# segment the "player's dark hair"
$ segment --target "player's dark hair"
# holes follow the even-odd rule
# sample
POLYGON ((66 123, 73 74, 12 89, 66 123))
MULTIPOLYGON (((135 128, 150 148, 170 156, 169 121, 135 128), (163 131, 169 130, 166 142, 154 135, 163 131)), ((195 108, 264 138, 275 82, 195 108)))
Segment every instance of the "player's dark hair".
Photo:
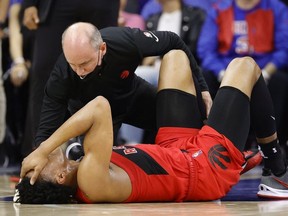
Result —
POLYGON ((16 187, 16 193, 19 193, 16 202, 23 204, 62 204, 75 203, 74 198, 75 191, 76 190, 71 187, 63 185, 56 184, 48 181, 40 180, 36 181, 34 185, 30 185, 30 178, 26 177, 22 179, 22 180, 16 187))

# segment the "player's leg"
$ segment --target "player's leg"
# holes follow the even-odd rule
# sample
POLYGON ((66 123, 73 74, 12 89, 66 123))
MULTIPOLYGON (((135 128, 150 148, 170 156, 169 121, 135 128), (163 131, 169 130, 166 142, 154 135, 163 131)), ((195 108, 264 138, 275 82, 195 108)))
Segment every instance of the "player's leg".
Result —
POLYGON ((196 92, 195 87, 192 76, 192 72, 190 68, 190 63, 188 58, 184 52, 179 50, 173 50, 166 54, 163 58, 161 65, 158 84, 157 103, 157 110, 156 114, 157 124, 157 128, 164 127, 176 127, 197 128, 201 128, 203 124, 199 110, 196 96, 196 92))
POLYGON ((207 124, 231 140, 240 151, 243 151, 249 131, 250 123, 250 98, 253 87, 261 73, 261 71, 253 59, 248 57, 238 58, 231 61, 226 70, 223 80, 214 100, 212 108, 208 119, 207 124))
MULTIPOLYGON (((258 78, 255 83, 255 77, 253 80, 254 84, 249 83, 245 86, 246 83, 242 83, 245 87, 243 91, 243 87, 237 89, 239 89, 249 96, 247 93, 250 93, 250 104, 251 112, 250 110, 252 128, 255 132, 258 143, 264 155, 264 167, 269 170, 277 176, 281 176, 282 174, 286 172, 286 165, 282 154, 280 146, 277 140, 276 125, 273 105, 271 97, 264 80, 260 72, 258 65, 255 70, 251 70, 257 73, 258 78), (251 92, 251 87, 253 88, 251 92)), ((246 72, 244 73, 239 73, 239 75, 233 74, 233 70, 227 68, 227 75, 221 84, 221 88, 226 85, 228 80, 228 86, 230 85, 236 87, 240 85, 239 84, 246 81, 239 78, 244 75, 249 71, 249 68, 243 70, 239 68, 239 72, 246 72), (237 78, 233 80, 233 76, 237 78), (229 75, 232 76, 232 78, 229 78, 229 75)), ((246 80, 247 83, 250 79, 246 80)), ((239 118, 238 122, 241 122, 239 118)))
POLYGON ((254 128, 258 144, 263 154, 264 166, 260 184, 259 189, 258 196, 262 197, 275 198, 277 199, 282 198, 288 199, 288 179, 287 166, 284 155, 281 152, 280 143, 279 145, 276 130, 276 125, 274 111, 272 104, 272 100, 263 77, 261 77, 257 82, 253 90, 251 98, 251 117, 252 127, 254 128))
POLYGON ((251 118, 252 128, 254 129, 258 144, 263 154, 264 166, 260 185, 258 195, 263 197, 274 198, 288 198, 288 175, 286 167, 286 163, 284 155, 281 153, 281 149, 278 141, 273 103, 268 89, 266 84, 262 76, 258 80, 254 86, 251 96, 251 101, 250 105, 251 109, 251 118))
POLYGON ((242 58, 231 62, 227 70, 224 78, 216 97, 207 123, 230 139, 238 149, 242 150, 248 133, 249 125, 249 107, 250 109, 251 123, 256 135, 257 141, 264 155, 264 170, 258 194, 259 196, 277 198, 288 198, 288 190, 286 186, 288 182, 288 175, 286 171, 286 165, 277 140, 276 126, 275 122, 273 104, 268 90, 260 70, 253 60, 248 58, 242 58), (250 98, 250 107, 247 99, 250 98), (254 69, 250 66, 255 64, 254 69), (278 183, 283 181, 284 184, 278 183), (247 96, 245 100, 245 95, 247 96))

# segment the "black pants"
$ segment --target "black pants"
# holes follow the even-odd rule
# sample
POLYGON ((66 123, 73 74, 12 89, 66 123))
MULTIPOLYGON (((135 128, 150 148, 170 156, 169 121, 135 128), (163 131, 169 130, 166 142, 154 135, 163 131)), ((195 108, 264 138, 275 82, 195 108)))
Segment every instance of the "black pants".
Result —
POLYGON ((28 107, 25 136, 22 146, 22 153, 24 156, 30 153, 34 145, 34 139, 39 122, 42 102, 44 94, 44 88, 49 76, 58 57, 62 51, 61 42, 61 37, 64 30, 70 25, 76 22, 80 21, 93 23, 95 25, 100 29, 104 27, 113 26, 117 26, 118 13, 119 9, 119 0, 88 0, 84 1, 80 0, 57 0, 53 1, 47 18, 45 22, 39 26, 35 33, 35 42, 34 46, 32 67, 29 79, 30 79, 30 85, 28 107))

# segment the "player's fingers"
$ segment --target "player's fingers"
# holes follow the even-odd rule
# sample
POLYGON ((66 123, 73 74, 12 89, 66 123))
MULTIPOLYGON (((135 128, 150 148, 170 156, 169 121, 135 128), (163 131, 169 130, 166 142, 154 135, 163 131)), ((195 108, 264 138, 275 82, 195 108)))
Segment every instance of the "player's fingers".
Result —
POLYGON ((29 170, 27 169, 25 163, 25 158, 22 162, 22 164, 20 174, 20 178, 24 178, 26 174, 26 172, 27 174, 29 170))
POLYGON ((34 184, 36 181, 39 175, 39 171, 36 169, 35 169, 32 176, 30 180, 30 184, 33 185, 34 185, 34 184))
POLYGON ((20 176, 20 178, 24 178, 24 177, 26 173, 27 172, 23 169, 21 169, 20 176))

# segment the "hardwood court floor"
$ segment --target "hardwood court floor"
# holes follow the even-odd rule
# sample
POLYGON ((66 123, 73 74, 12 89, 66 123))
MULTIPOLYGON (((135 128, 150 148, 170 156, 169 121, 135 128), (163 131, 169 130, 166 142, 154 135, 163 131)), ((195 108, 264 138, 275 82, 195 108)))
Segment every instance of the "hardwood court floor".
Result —
POLYGON ((171 203, 147 203, 125 204, 99 204, 87 205, 83 204, 67 205, 26 205, 14 204, 11 200, 14 190, 14 184, 10 182, 9 175, 4 174, 0 175, 0 216, 56 216, 60 215, 83 216, 113 215, 122 216, 154 216, 158 215, 173 216, 192 216, 196 215, 202 216, 206 215, 217 216, 250 216, 254 215, 269 216, 288 216, 288 201, 263 201, 258 199, 256 195, 257 190, 257 186, 259 182, 259 177, 261 169, 253 170, 242 176, 239 184, 235 186, 227 196, 220 201, 208 202, 171 203))

